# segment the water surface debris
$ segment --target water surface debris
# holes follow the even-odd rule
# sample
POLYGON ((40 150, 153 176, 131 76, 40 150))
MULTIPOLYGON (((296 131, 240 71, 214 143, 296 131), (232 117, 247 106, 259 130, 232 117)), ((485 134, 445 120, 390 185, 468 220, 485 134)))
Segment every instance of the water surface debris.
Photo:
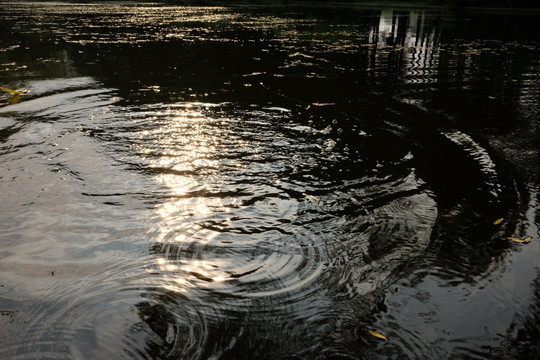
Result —
POLYGON ((14 90, 13 90, 3 87, 0 86, 0 90, 16 95, 20 95, 21 93, 21 92, 14 90))
POLYGON ((531 241, 531 236, 524 237, 526 238, 521 239, 514 237, 508 237, 507 239, 511 240, 518 243, 527 243, 531 241))
POLYGON ((496 220, 492 223, 495 225, 497 225, 504 221, 504 218, 500 218, 496 220))
POLYGON ((16 95, 12 95, 8 100, 8 104, 12 105, 17 103, 20 102, 20 95, 18 94, 14 94, 16 95))
POLYGON ((303 193, 303 194, 310 202, 315 203, 319 201, 320 199, 317 197, 313 195, 308 195, 310 194, 303 193))
POLYGON ((373 331, 369 330, 369 333, 374 336, 381 339, 386 340, 387 340, 389 339, 385 336, 375 331, 373 331))
POLYGON ((262 268, 262 266, 260 266, 256 268, 242 273, 230 272, 228 272, 231 278, 239 278, 253 273, 262 268))

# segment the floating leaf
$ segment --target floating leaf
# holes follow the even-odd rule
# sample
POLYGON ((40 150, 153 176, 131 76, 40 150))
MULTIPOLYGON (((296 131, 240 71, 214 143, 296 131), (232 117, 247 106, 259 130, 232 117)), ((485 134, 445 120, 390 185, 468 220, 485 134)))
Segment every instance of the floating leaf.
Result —
POLYGON ((504 218, 500 218, 496 220, 492 223, 495 225, 497 225, 501 223, 502 221, 503 223, 504 218))
POLYGON ((528 236, 522 239, 517 238, 513 237, 508 237, 507 239, 511 240, 518 243, 527 243, 531 241, 531 236, 528 236))
POLYGON ((20 95, 21 93, 19 91, 13 90, 3 87, 0 86, 0 90, 3 91, 16 95, 20 95))
POLYGON ((310 202, 315 203, 319 201, 319 198, 313 195, 311 195, 303 193, 303 194, 310 202))
POLYGON ((8 102, 10 105, 20 102, 20 95, 18 94, 14 94, 16 95, 12 95, 8 100, 8 102))
POLYGON ((370 329, 369 333, 374 336, 376 337, 384 340, 388 340, 389 339, 385 336, 375 331, 371 331, 370 329))

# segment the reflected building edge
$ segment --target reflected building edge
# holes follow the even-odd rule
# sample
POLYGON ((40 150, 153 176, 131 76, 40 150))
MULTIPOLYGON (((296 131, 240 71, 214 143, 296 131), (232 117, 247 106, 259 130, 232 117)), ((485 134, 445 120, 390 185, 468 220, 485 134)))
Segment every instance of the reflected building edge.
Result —
MULTIPOLYGON (((381 10, 378 23, 372 25, 369 33, 368 70, 376 83, 396 85, 398 89, 391 89, 390 93, 405 96, 402 100, 424 108, 428 105, 445 110, 451 116, 462 116, 474 106, 480 106, 488 111, 495 107, 497 111, 486 115, 498 118, 497 113, 503 112, 507 114, 514 108, 528 109, 521 113, 526 116, 538 110, 540 85, 538 78, 540 67, 539 61, 523 62, 519 55, 524 51, 518 44, 481 40, 471 41, 466 39, 474 29, 470 24, 463 24, 461 30, 455 30, 457 20, 437 14, 414 10, 410 11, 394 10, 381 10), (459 102, 450 91, 469 93, 477 101, 475 105, 465 101, 460 110, 454 101, 459 102), (495 69, 491 69, 488 61, 501 64, 495 69)), ((479 33, 479 38, 486 35, 479 33)))
POLYGON ((381 10, 378 23, 371 25, 368 40, 370 45, 367 49, 368 79, 373 83, 387 88, 381 89, 389 95, 399 97, 400 101, 424 108, 425 90, 433 90, 440 80, 439 71, 439 64, 440 50, 439 46, 441 23, 437 15, 415 10, 411 11, 393 10, 381 10))

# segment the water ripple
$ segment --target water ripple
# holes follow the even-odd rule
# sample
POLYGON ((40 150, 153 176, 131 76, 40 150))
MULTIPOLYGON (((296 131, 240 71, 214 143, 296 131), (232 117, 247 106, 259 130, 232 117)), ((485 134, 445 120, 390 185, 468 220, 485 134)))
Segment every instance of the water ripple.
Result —
MULTIPOLYGON (((5 3, 2 18, 18 39, 0 37, 0 52, 10 72, 8 83, 27 90, 19 103, 0 107, 0 238, 0 326, 0 356, 10 358, 137 358, 227 359, 260 358, 307 359, 418 356, 445 357, 471 353, 465 335, 449 336, 441 327, 427 337, 423 329, 437 323, 465 322, 476 306, 449 317, 450 311, 487 286, 511 247, 502 235, 516 227, 509 219, 516 216, 515 182, 479 136, 455 128, 451 118, 417 109, 432 106, 426 99, 442 82, 453 90, 474 85, 483 75, 475 71, 479 56, 490 51, 480 42, 445 48, 437 27, 424 12, 367 11, 361 24, 346 11, 341 14, 347 22, 328 20, 328 9, 314 9, 314 17, 257 8, 244 12, 229 8, 114 4, 104 8, 91 5, 5 3), (376 317, 391 340, 377 346, 368 331, 376 317), (11 62, 14 53, 26 57, 26 46, 44 58, 11 62), (456 288, 450 300, 440 302, 449 287, 456 288), (496 227, 492 220, 504 216, 506 221, 496 227), (455 339, 455 348, 438 345, 455 339)), ((534 66, 525 75, 516 99, 532 114, 537 108, 534 66)), ((498 292, 485 295, 492 305, 519 298, 498 292)))

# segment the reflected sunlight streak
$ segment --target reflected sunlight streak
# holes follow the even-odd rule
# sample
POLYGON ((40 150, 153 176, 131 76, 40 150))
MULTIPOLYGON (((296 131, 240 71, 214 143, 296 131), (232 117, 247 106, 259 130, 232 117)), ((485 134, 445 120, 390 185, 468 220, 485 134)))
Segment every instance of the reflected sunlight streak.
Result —
POLYGON ((212 285, 225 280, 225 274, 219 274, 220 260, 210 262, 205 260, 189 258, 180 250, 190 243, 207 244, 218 236, 219 232, 203 228, 198 222, 214 212, 214 208, 223 209, 223 199, 206 195, 216 186, 212 175, 220 166, 218 157, 221 133, 214 124, 216 120, 206 117, 200 109, 207 104, 184 104, 171 106, 165 111, 157 112, 156 119, 157 126, 153 129, 148 129, 141 133, 140 151, 154 156, 150 168, 155 171, 154 179, 166 189, 162 202, 156 205, 155 212, 159 216, 157 241, 165 245, 155 263, 161 274, 166 274, 168 282, 167 286, 170 290, 186 292, 189 288, 212 285), (170 244, 174 245, 175 252, 169 249, 170 244), (200 182, 201 177, 209 182, 200 182))

